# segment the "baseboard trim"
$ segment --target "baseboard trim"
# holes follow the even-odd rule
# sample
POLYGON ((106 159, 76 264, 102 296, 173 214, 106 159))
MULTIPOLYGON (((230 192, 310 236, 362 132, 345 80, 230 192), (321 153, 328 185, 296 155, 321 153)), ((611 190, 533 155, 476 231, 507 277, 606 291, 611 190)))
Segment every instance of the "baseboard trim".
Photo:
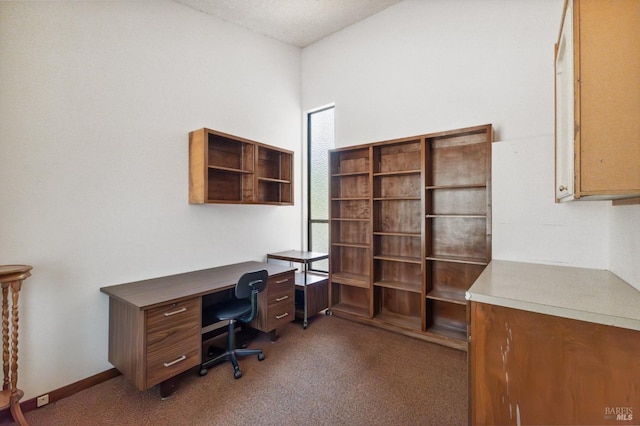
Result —
MULTIPOLYGON (((120 372, 114 368, 110 369, 55 390, 48 392, 49 396, 49 404, 70 396, 76 393, 113 378, 119 376, 120 372)), ((24 413, 35 410, 37 408, 37 397, 23 401, 20 404, 22 412, 24 413)), ((4 422, 6 420, 12 420, 12 417, 9 408, 0 411, 0 422, 4 422)))

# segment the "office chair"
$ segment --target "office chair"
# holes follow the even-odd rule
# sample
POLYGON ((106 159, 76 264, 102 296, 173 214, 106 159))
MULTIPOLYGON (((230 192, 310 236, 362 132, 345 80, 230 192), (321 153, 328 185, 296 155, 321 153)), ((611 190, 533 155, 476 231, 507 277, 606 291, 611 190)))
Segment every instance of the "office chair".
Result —
POLYGON ((199 373, 201 377, 206 375, 209 367, 221 362, 230 361, 234 369, 234 379, 242 378, 242 373, 239 367, 237 357, 249 355, 258 355, 258 361, 264 360, 264 352, 260 349, 242 349, 236 348, 235 324, 237 320, 249 324, 258 314, 258 294, 266 288, 268 276, 267 270, 260 270, 243 274, 237 283, 235 289, 235 298, 203 309, 202 316, 202 327, 218 321, 229 321, 226 349, 224 353, 202 363, 199 373))

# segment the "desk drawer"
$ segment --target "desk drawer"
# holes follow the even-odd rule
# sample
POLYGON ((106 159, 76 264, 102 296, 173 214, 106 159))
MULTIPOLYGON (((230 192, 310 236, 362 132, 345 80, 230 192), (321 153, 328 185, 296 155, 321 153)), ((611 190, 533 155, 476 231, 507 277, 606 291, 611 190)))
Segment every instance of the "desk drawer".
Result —
POLYGON ((280 296, 282 293, 286 293, 294 289, 295 283, 295 279, 293 273, 287 273, 287 274, 270 277, 268 281, 267 291, 269 304, 274 303, 276 298, 280 296))
POLYGON ((294 320, 295 314, 295 278, 293 272, 281 275, 270 277, 267 289, 268 293, 266 314, 265 317, 266 329, 270 331, 294 320))
POLYGON ((201 327, 201 298, 170 304, 152 309, 147 312, 146 356, 146 387, 150 387, 186 370, 200 363, 201 327))
POLYGON ((259 296, 259 311, 258 316, 252 323, 252 327, 265 332, 269 332, 286 323, 293 321, 295 314, 295 306, 294 293, 295 283, 293 271, 270 277, 268 281, 267 289, 259 296))
POLYGON ((294 320, 295 316, 295 311, 294 294, 292 290, 289 294, 285 295, 289 297, 286 300, 273 303, 268 306, 266 316, 267 330, 273 330, 281 326, 294 320))

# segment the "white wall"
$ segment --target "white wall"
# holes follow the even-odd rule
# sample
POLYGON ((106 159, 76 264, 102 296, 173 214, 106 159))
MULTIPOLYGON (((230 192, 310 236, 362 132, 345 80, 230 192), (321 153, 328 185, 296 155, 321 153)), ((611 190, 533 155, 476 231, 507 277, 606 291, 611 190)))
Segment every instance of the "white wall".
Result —
POLYGON ((107 361, 107 297, 98 291, 103 286, 246 260, 261 260, 266 252, 300 247, 301 185, 297 185, 295 207, 212 205, 189 205, 187 194, 187 132, 205 126, 296 151, 296 176, 300 176, 301 112, 335 102, 337 145, 344 146, 492 122, 496 132, 493 148, 493 258, 607 268, 640 288, 638 206, 611 207, 605 202, 553 204, 553 52, 563 0, 408 0, 303 50, 301 81, 300 50, 251 33, 171 2, 0 2, 0 264, 27 263, 35 267, 22 292, 20 334, 20 384, 29 399, 112 367, 107 361))
POLYGON ((610 235, 609 239, 610 247, 610 262, 609 269, 614 273, 635 287, 640 291, 640 205, 630 205, 628 206, 616 206, 610 207, 609 217, 610 219, 609 223, 610 235))
POLYGON ((553 142, 554 122, 553 89, 553 54, 562 12, 563 0, 406 0, 303 50, 303 109, 336 101, 336 142, 338 147, 488 123, 493 123, 495 134, 493 148, 493 258, 500 259, 568 265, 605 269, 608 264, 608 207, 606 203, 554 204, 553 142))
POLYGON ((263 260, 267 252, 301 247, 300 191, 298 186, 295 206, 188 205, 188 132, 204 126, 296 151, 296 177, 300 169, 300 50, 235 27, 189 8, 168 2, 0 2, 0 264, 25 263, 35 267, 21 294, 19 384, 28 399, 112 368, 107 359, 108 300, 99 287, 248 260, 263 260))

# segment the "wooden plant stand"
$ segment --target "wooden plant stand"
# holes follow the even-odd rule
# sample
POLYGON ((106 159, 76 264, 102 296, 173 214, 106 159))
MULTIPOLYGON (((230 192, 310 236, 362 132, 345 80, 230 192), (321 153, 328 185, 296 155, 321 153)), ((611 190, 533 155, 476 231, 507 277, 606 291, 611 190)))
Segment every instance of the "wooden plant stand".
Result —
POLYGON ((18 330, 19 316, 18 301, 23 279, 29 278, 32 266, 26 265, 0 265, 0 283, 2 291, 2 329, 3 381, 2 390, 0 394, 0 411, 9 408, 13 418, 18 425, 28 425, 21 409, 19 401, 24 396, 24 392, 17 388, 18 372, 18 330), (9 317, 11 317, 11 341, 9 337, 9 317), (11 313, 9 309, 9 289, 11 293, 11 313))

